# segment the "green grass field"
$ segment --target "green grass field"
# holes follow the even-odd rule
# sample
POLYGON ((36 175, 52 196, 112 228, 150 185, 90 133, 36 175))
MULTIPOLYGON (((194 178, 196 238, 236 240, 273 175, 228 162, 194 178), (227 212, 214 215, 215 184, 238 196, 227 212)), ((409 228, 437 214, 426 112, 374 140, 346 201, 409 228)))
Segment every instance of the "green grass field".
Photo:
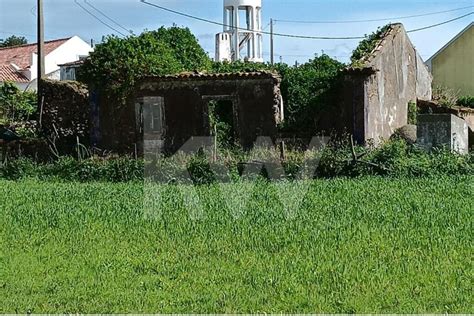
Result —
POLYGON ((165 194, 161 202, 161 212, 155 217, 145 216, 142 207, 143 189, 141 184, 61 183, 25 181, 15 182, 0 181, 0 313, 164 313, 168 312, 199 313, 261 312, 420 313, 473 313, 473 246, 474 176, 428 179, 394 179, 372 178, 313 181, 301 207, 288 219, 284 205, 277 200, 277 190, 299 194, 294 184, 274 185, 259 183, 248 204, 239 210, 240 217, 226 208, 226 202, 239 194, 241 184, 228 184, 224 196, 216 186, 200 188, 204 207, 198 219, 191 217, 177 186, 157 187, 165 194))

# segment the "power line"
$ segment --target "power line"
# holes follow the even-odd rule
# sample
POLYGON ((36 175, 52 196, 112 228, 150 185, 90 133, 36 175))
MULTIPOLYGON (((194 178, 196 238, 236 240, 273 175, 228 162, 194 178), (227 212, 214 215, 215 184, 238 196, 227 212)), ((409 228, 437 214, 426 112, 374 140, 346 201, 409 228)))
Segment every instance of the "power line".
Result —
POLYGON ((316 21, 294 20, 283 20, 277 19, 273 21, 276 21, 286 23, 314 24, 343 24, 356 23, 375 22, 404 19, 408 19, 427 16, 435 15, 463 10, 473 8, 474 6, 468 6, 449 10, 433 12, 422 14, 394 17, 377 19, 359 20, 352 20, 330 21, 316 21))
POLYGON ((101 15, 107 19, 120 28, 129 33, 133 35, 134 35, 133 31, 126 28, 119 23, 115 20, 110 17, 102 11, 90 3, 86 0, 84 0, 84 4, 85 3, 100 14, 101 15))
MULTIPOLYGON (((160 6, 156 4, 149 2, 145 0, 139 0, 144 4, 163 10, 168 12, 186 17, 192 19, 220 26, 227 27, 233 27, 228 25, 218 22, 202 18, 181 12, 160 6)), ((366 38, 361 36, 353 37, 325 37, 311 36, 297 35, 277 33, 273 33, 274 36, 285 37, 295 38, 314 39, 331 39, 350 40, 354 39, 354 40, 366 38)), ((263 31, 263 30, 259 32, 262 34, 271 35, 271 32, 263 31)), ((248 31, 248 29, 242 28, 238 28, 236 29, 248 31)))
POLYGON ((271 22, 269 22, 265 27, 264 26, 262 30, 266 30, 271 24, 271 22))
MULTIPOLYGON (((340 37, 318 36, 311 36, 291 34, 277 33, 273 33, 273 35, 274 36, 290 38, 304 39, 323 40, 356 40, 365 39, 365 36, 352 36, 340 37)), ((145 0, 141 0, 142 3, 171 13, 207 23, 225 27, 233 27, 222 23, 199 17, 188 14, 174 10, 152 3, 145 0)), ((420 28, 407 31, 409 33, 416 32, 432 28, 459 20, 473 14, 474 11, 464 15, 447 21, 432 25, 427 26, 420 28)), ((271 32, 261 30, 259 33, 268 35, 272 34, 271 32)), ((247 29, 243 28, 236 28, 240 30, 248 31, 247 29)))
POLYGON ((102 24, 106 26, 112 30, 116 32, 125 37, 128 36, 115 28, 111 26, 105 22, 96 15, 79 3, 78 0, 74 0, 75 4, 77 5, 86 12, 93 17, 102 24))
POLYGON ((446 21, 432 25, 419 28, 408 31, 408 33, 411 33, 420 31, 432 28, 446 24, 450 23, 454 21, 459 20, 468 16, 474 14, 474 10, 473 12, 471 12, 462 16, 446 21))

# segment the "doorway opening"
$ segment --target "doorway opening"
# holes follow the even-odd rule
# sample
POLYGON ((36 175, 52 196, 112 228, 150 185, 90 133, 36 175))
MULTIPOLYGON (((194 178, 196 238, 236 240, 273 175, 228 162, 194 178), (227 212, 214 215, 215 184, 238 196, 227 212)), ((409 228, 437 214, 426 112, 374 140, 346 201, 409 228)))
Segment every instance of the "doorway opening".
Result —
POLYGON ((236 132, 233 106, 233 102, 230 100, 211 100, 208 104, 209 123, 211 135, 216 136, 217 140, 217 144, 220 148, 225 149, 230 149, 234 148, 237 144, 236 136, 236 132))

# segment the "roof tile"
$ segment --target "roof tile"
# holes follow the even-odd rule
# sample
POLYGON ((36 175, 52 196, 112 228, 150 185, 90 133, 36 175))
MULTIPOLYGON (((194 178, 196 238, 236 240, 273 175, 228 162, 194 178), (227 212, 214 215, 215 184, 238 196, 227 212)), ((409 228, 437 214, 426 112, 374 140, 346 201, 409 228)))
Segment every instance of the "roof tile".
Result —
MULTIPOLYGON (((0 65, 9 65, 14 64, 21 68, 21 69, 25 69, 31 66, 32 53, 33 54, 37 52, 37 44, 33 43, 19 46, 0 48, 0 65)), ((44 49, 46 55, 50 53, 70 39, 69 37, 64 39, 59 39, 45 42, 44 49)))
POLYGON ((227 73, 209 73, 189 72, 185 72, 173 75, 153 76, 149 76, 142 79, 156 79, 161 80, 166 79, 170 80, 183 79, 231 79, 249 79, 247 78, 260 79, 268 78, 277 79, 281 77, 276 73, 268 71, 261 71, 257 72, 249 72, 227 73))
POLYGON ((27 83, 29 82, 28 78, 19 72, 13 67, 12 66, 8 66, 0 65, 0 82, 4 82, 9 81, 19 83, 27 83))

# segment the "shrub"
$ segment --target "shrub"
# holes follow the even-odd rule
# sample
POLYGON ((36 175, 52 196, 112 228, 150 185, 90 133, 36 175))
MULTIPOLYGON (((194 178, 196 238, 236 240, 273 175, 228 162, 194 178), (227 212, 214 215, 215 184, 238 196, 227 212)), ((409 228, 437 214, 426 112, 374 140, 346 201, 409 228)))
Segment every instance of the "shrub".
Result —
POLYGON ((21 121, 25 121, 29 119, 36 111, 37 105, 37 97, 36 93, 28 91, 22 91, 11 82, 4 82, 0 87, 0 115, 3 116, 3 121, 10 122, 21 121))
POLYGON ((195 184, 208 184, 216 182, 225 182, 259 178, 289 180, 312 178, 356 177, 364 176, 421 177, 444 175, 459 175, 474 174, 474 154, 464 155, 453 153, 446 149, 438 149, 428 152, 403 140, 396 139, 386 142, 378 147, 367 147, 355 146, 354 150, 358 159, 354 161, 350 142, 346 140, 333 141, 320 151, 287 151, 285 159, 280 159, 278 150, 271 148, 259 148, 250 152, 228 151, 219 153, 217 161, 210 160, 210 153, 200 152, 192 155, 179 153, 171 157, 160 157, 151 161, 124 157, 99 158, 95 157, 83 160, 78 160, 71 157, 62 157, 55 162, 39 163, 31 159, 21 158, 8 161, 0 166, 0 178, 14 180, 26 178, 49 179, 86 182, 93 181, 121 182, 150 180, 165 183, 187 183, 191 180, 195 184), (263 167, 263 162, 279 169, 282 174, 275 174, 263 167), (312 171, 311 166, 318 166, 312 175, 306 172, 312 171), (250 174, 244 172, 244 168, 251 168, 250 174), (303 178, 299 177, 304 169, 303 178), (279 168, 280 163, 284 170, 279 168), (215 170, 219 170, 216 175, 215 170))
POLYGON ((1 178, 9 180, 16 180, 26 178, 35 178, 41 171, 37 164, 31 159, 27 158, 17 158, 19 159, 14 159, 6 161, 1 165, 0 172, 1 178))
POLYGON ((144 166, 143 161, 129 158, 112 158, 108 159, 98 158, 92 158, 84 160, 77 160, 71 157, 62 157, 54 162, 44 163, 40 163, 28 158, 22 158, 10 160, 4 163, 0 168, 0 177, 9 180, 15 180, 27 178, 36 178, 44 180, 53 179, 58 180, 88 182, 89 181, 101 181, 118 182, 139 181, 143 179, 144 166))
POLYGON ((440 105, 444 107, 450 108, 457 105, 458 99, 458 93, 455 91, 451 89, 445 87, 439 86, 435 86, 433 90, 433 94, 432 98, 434 102, 435 101, 440 105))
POLYGON ((352 66, 356 67, 359 66, 363 59, 375 49, 380 40, 390 28, 390 24, 380 27, 376 31, 369 35, 365 35, 365 39, 362 40, 352 54, 351 59, 352 66))
POLYGON ((187 165, 187 169, 192 180, 196 184, 209 184, 215 182, 216 178, 214 173, 211 169, 209 160, 205 156, 204 154, 199 153, 192 156, 187 165))

